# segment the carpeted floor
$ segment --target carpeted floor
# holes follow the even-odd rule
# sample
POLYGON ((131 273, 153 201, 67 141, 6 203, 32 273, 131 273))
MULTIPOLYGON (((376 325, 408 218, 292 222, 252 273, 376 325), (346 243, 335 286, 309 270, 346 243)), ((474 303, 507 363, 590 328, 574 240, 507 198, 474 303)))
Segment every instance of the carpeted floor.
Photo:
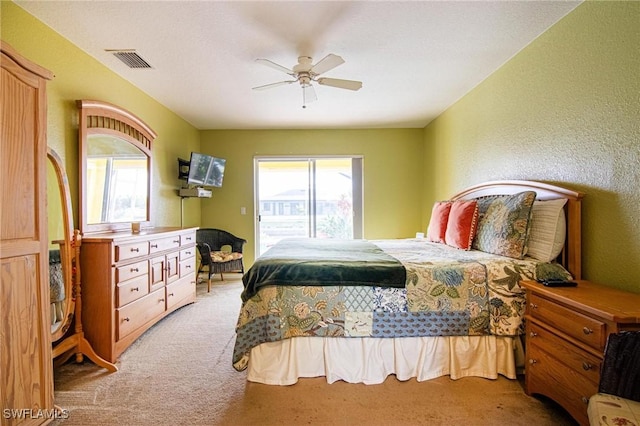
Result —
POLYGON ((206 284, 198 284, 198 301, 175 312, 150 329, 122 354, 118 364, 119 371, 111 374, 88 362, 79 365, 71 361, 55 370, 55 397, 57 405, 69 412, 67 420, 55 420, 54 425, 280 425, 287 424, 340 425, 494 425, 574 425, 573 421, 552 402, 527 396, 523 390, 521 380, 466 378, 454 381, 446 377, 420 383, 413 379, 402 383, 391 376, 381 385, 348 384, 343 382, 328 384, 324 378, 303 379, 293 386, 271 386, 247 382, 245 373, 236 372, 230 364, 235 336, 234 329, 240 304, 241 281, 239 275, 227 274, 225 282, 215 281, 211 293, 206 293, 206 284))

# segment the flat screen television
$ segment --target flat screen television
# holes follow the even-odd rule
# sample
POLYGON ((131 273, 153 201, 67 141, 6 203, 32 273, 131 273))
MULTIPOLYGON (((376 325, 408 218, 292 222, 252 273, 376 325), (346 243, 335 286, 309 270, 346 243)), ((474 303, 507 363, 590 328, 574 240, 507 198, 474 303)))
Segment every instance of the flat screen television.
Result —
POLYGON ((226 161, 227 160, 200 153, 192 152, 189 161, 178 159, 179 171, 179 178, 187 181, 187 184, 202 187, 208 186, 215 187, 221 187, 223 180, 226 161))

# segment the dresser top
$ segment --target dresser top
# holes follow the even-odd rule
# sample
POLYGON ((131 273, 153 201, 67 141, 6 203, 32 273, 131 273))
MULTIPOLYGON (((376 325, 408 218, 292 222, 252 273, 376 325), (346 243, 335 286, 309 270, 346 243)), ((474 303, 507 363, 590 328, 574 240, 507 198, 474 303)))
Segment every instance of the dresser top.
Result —
POLYGON ((547 287, 535 281, 521 281, 521 286, 533 293, 540 295, 566 305, 614 322, 631 324, 640 322, 640 294, 632 293, 584 280, 575 280, 579 284, 575 287, 547 287))
POLYGON ((154 227, 152 228, 144 228, 138 233, 133 233, 129 230, 125 231, 108 232, 92 233, 84 234, 82 238, 83 243, 111 241, 116 241, 120 242, 130 240, 150 239, 156 237, 162 237, 180 234, 191 231, 194 232, 200 228, 196 227, 189 228, 169 227, 154 227))

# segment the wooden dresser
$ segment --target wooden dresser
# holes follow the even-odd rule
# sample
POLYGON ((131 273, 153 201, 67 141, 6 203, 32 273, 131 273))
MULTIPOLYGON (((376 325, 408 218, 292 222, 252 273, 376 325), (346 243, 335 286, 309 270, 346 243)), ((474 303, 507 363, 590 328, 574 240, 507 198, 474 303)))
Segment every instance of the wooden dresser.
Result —
POLYGON ((588 399, 597 392, 604 349, 609 334, 625 330, 640 330, 640 294, 630 293, 585 281, 578 281, 578 287, 548 288, 534 281, 521 282, 527 293, 526 322, 526 359, 525 388, 527 394, 539 394, 547 396, 561 405, 581 424, 588 425, 587 408, 588 399))
POLYGON ((81 253, 83 320, 85 336, 98 355, 114 364, 122 352, 150 327, 178 308, 195 301, 196 295, 196 228, 151 228, 139 234, 125 232, 86 234, 83 238, 81 253))

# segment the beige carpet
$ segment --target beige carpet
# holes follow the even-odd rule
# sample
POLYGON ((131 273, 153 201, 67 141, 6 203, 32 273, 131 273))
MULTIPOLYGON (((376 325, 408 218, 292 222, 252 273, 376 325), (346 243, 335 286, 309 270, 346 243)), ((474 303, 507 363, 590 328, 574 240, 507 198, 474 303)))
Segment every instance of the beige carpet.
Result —
POLYGON ((573 425, 572 420, 552 402, 526 396, 520 382, 501 378, 494 380, 467 378, 453 381, 446 377, 420 383, 414 380, 399 382, 393 375, 380 385, 347 384, 342 382, 327 384, 324 378, 303 379, 293 386, 270 386, 247 382, 245 373, 236 372, 231 365, 236 317, 239 312, 241 284, 239 275, 227 274, 225 282, 215 281, 211 293, 206 293, 206 284, 198 284, 198 301, 175 312, 150 329, 123 354, 118 363, 119 371, 110 374, 88 362, 80 365, 71 361, 55 370, 55 403, 70 413, 68 419, 54 421, 55 425, 264 425, 301 424, 326 425, 494 425, 573 425))

